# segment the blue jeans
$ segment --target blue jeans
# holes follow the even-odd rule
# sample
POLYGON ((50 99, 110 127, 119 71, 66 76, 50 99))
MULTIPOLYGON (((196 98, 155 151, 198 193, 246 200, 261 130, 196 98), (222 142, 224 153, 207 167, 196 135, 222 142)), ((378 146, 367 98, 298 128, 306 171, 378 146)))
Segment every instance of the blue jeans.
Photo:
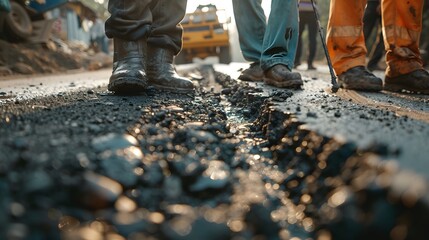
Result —
POLYGON ((262 0, 233 0, 234 14, 238 31, 241 51, 244 57, 247 61, 254 62, 260 62, 262 69, 266 70, 278 64, 282 64, 286 66, 291 70, 293 67, 295 55, 297 50, 297 46, 299 31, 298 5, 297 0, 272 0, 271 5, 271 12, 267 23, 265 14, 261 6, 262 0))

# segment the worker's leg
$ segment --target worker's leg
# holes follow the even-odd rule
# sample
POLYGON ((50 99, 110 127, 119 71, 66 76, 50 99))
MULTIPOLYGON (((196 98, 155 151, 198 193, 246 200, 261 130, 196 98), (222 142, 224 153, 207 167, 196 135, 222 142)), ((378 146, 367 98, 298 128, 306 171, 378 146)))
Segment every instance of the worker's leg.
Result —
POLYGON ((151 9, 152 9, 153 19, 152 30, 148 40, 148 44, 159 47, 171 49, 175 55, 179 52, 182 46, 182 36, 183 30, 180 25, 180 21, 184 18, 186 12, 186 8, 187 2, 186 0, 152 0, 151 9))
POLYGON ((303 84, 300 73, 295 72, 291 72, 294 65, 295 56, 296 54, 299 31, 298 7, 297 0, 272 0, 271 10, 264 39, 261 60, 261 67, 265 72, 264 83, 278 87, 293 88, 299 87, 303 84))
POLYGON ((385 53, 385 50, 383 36, 381 29, 380 28, 379 34, 375 42, 377 44, 370 53, 369 56, 370 59, 369 60, 367 66, 369 70, 375 70, 378 68, 378 64, 380 60, 384 57, 385 53))
POLYGON ((182 34, 183 30, 179 23, 185 16, 187 1, 185 0, 154 0, 151 5, 151 7, 153 18, 152 30, 148 39, 147 60, 147 72, 149 80, 149 85, 162 90, 167 90, 175 92, 194 92, 194 87, 192 81, 177 74, 173 64, 174 56, 180 52, 182 45, 182 34))
POLYGON ((367 51, 362 27, 363 27, 362 19, 366 3, 366 0, 356 0, 352 1, 346 0, 331 0, 330 11, 328 24, 327 45, 334 69, 338 77, 338 81, 341 87, 348 89, 368 91, 380 91, 382 88, 382 80, 367 70, 365 66, 366 55, 367 51))
POLYGON ((109 0, 108 5, 108 11, 112 14, 106 22, 106 34, 109 38, 113 38, 114 46, 113 67, 113 71, 109 81, 108 89, 117 93, 127 93, 144 91, 148 83, 145 67, 145 60, 144 55, 146 51, 146 40, 151 28, 152 18, 149 6, 151 0, 141 0, 137 1, 121 0, 109 0))
POLYGON ((381 31, 381 3, 377 1, 368 1, 367 5, 365 9, 363 20, 363 30, 367 49, 370 60, 368 61, 367 68, 372 71, 378 69, 378 63, 384 54, 384 48, 383 39, 381 31), (370 43, 370 37, 373 32, 377 34, 374 41, 370 43))
POLYGON ((248 61, 253 62, 260 62, 261 52, 264 36, 266 28, 266 17, 262 8, 261 5, 262 0, 232 0, 233 6, 235 19, 239 36, 240 47, 244 58, 248 61))
POLYGON ((329 18, 327 32, 327 45, 334 69, 337 75, 339 75, 351 68, 358 66, 365 66, 366 49, 364 37, 362 29, 362 19, 366 3, 366 0, 331 0, 329 18))
POLYGON ((429 94, 429 73, 423 69, 423 65, 419 49, 419 42, 422 29, 422 18, 423 0, 410 0, 406 1, 398 0, 383 0, 382 3, 383 28, 384 38, 386 49, 386 59, 387 65, 385 81, 385 89, 395 91, 401 91, 402 89, 429 94))
POLYGON ((140 40, 145 38, 149 35, 151 27, 152 20, 152 16, 149 5, 153 0, 140 0, 136 1, 124 0, 109 0, 108 5, 108 10, 111 15, 106 22, 106 35, 110 38, 116 38, 125 40, 129 41, 133 41, 140 40))
POLYGON ((315 18, 314 13, 310 12, 306 12, 306 16, 308 24, 308 28, 309 40, 308 44, 309 50, 309 54, 307 60, 308 67, 309 69, 314 68, 313 63, 316 54, 317 48, 317 40, 318 28, 318 24, 315 18))
POLYGON ((383 31, 385 38, 385 44, 387 52, 386 57, 387 64, 386 75, 392 77, 408 73, 415 70, 422 69, 422 62, 419 50, 419 43, 422 26, 422 14, 423 0, 410 0, 406 1, 396 0, 383 0, 382 3, 383 25, 383 31))
POLYGON ((366 6, 365 9, 363 19, 363 31, 364 35, 367 45, 367 49, 369 49, 369 45, 368 39, 370 36, 372 32, 376 31, 378 24, 380 24, 381 16, 381 10, 379 13, 378 9, 380 5, 380 2, 372 1, 368 1, 366 6))
POLYGON ((272 0, 271 9, 263 44, 263 50, 261 60, 262 69, 266 70, 278 64, 282 64, 291 69, 293 68, 294 61, 296 53, 299 31, 298 9, 297 0, 272 0))
POLYGON ((242 71, 238 78, 247 81, 262 81, 264 74, 260 64, 260 60, 263 40, 266 28, 266 17, 262 8, 261 5, 262 0, 232 0, 237 30, 238 32, 240 47, 244 59, 252 63, 250 67, 242 71))
POLYGON ((304 15, 305 15, 304 12, 300 12, 299 15, 299 29, 298 38, 297 49, 295 57, 294 64, 295 67, 301 64, 301 58, 303 47, 302 39, 302 35, 304 31, 307 24, 307 22, 304 15))

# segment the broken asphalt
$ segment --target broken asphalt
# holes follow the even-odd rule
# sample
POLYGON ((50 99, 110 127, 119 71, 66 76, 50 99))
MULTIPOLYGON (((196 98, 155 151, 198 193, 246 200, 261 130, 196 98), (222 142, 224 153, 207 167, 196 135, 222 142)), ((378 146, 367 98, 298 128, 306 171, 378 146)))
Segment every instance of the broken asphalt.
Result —
POLYGON ((182 74, 194 80, 198 87, 196 95, 179 95, 151 90, 139 96, 115 96, 105 90, 110 69, 92 72, 72 72, 66 75, 33 76, 22 79, 1 79, 0 84, 1 123, 0 130, 0 187, 4 193, 0 203, 0 233, 11 239, 72 239, 81 238, 102 239, 108 236, 133 239, 151 238, 156 239, 288 239, 292 238, 341 239, 424 239, 429 217, 428 178, 428 155, 429 117, 428 96, 405 93, 366 93, 341 90, 334 95, 330 90, 328 70, 320 65, 317 71, 300 71, 304 78, 304 87, 300 90, 280 89, 237 80, 239 69, 248 65, 235 63, 228 65, 184 65, 177 68, 182 74))

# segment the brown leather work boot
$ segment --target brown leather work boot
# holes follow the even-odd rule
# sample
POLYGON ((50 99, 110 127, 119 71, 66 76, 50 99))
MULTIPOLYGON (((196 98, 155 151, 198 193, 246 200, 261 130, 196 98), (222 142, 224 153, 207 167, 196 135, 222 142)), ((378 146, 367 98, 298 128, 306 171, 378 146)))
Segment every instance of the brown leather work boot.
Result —
POLYGON ((263 81, 264 73, 264 72, 261 67, 259 62, 255 62, 250 65, 250 67, 242 71, 238 79, 245 81, 247 81, 258 82, 263 81))
POLYGON ((129 41, 118 39, 114 39, 114 48, 113 71, 108 84, 108 90, 113 91, 116 93, 121 93, 126 94, 142 92, 146 89, 148 82, 145 70, 145 63, 144 54, 146 47, 146 41, 142 40, 138 41, 129 41))
POLYGON ((266 71, 263 79, 266 84, 282 88, 298 88, 303 85, 303 82, 300 74, 295 72, 291 72, 291 70, 286 66, 281 64, 277 64, 266 71))
POLYGON ((338 80, 340 87, 347 89, 355 90, 370 91, 381 91, 383 84, 382 80, 370 72, 363 66, 357 66, 347 70, 347 71, 343 73, 338 76, 338 80))
POLYGON ((174 68, 173 62, 174 56, 173 52, 171 50, 152 46, 149 46, 147 53, 148 54, 147 71, 149 79, 149 85, 161 90, 165 90, 175 92, 179 92, 183 93, 194 92, 194 85, 191 80, 185 78, 178 75, 174 68))
POLYGON ((384 89, 390 91, 401 92, 399 91, 405 90, 413 92, 417 92, 425 94, 429 94, 429 74, 425 69, 421 69, 412 72, 395 77, 391 77, 385 76, 385 82, 384 89))

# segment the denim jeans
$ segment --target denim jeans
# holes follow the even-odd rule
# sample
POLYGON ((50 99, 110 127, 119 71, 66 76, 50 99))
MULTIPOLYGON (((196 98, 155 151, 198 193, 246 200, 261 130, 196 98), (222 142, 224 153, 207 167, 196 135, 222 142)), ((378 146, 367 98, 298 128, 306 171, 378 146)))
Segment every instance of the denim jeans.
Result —
POLYGON ((108 10, 111 15, 106 22, 106 35, 110 38, 117 38, 131 41, 135 41, 143 39, 147 39, 148 44, 173 50, 176 54, 180 51, 182 44, 182 29, 179 23, 185 15, 187 2, 186 0, 109 0, 108 5, 108 10))
POLYGON ((262 0, 233 0, 234 14, 239 35, 240 46, 244 57, 247 61, 254 62, 260 62, 262 69, 267 70, 277 64, 282 64, 286 66, 291 70, 293 67, 297 46, 299 31, 298 5, 297 0, 271 0, 271 11, 267 22, 264 12, 261 6, 262 0))

